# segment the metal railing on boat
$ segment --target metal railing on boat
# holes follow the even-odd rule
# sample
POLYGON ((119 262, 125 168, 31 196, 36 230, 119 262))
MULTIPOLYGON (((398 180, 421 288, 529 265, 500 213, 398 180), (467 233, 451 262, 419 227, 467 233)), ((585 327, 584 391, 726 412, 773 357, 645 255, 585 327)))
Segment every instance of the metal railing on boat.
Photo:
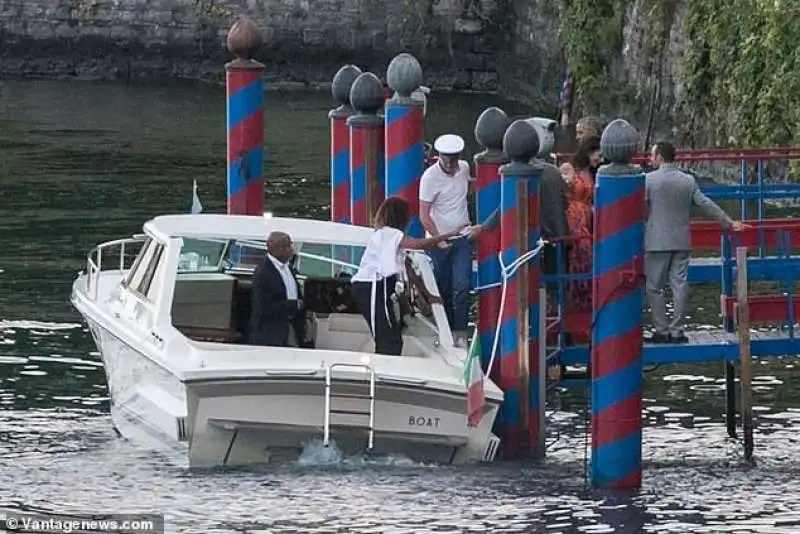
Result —
POLYGON ((130 268, 146 238, 145 234, 138 234, 131 237, 104 242, 91 249, 87 255, 86 278, 86 294, 96 301, 98 294, 100 273, 104 270, 104 259, 107 265, 113 265, 113 267, 105 270, 116 270, 121 273, 130 268), (112 254, 113 261, 109 263, 107 258, 112 254))

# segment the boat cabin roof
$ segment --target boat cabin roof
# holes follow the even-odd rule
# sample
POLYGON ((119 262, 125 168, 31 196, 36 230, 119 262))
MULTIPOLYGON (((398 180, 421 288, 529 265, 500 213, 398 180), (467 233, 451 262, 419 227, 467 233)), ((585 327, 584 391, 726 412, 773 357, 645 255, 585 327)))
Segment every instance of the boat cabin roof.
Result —
POLYGON ((322 244, 345 245, 366 245, 372 232, 372 228, 332 222, 309 219, 243 215, 211 214, 180 214, 158 216, 145 223, 144 232, 163 242, 173 238, 237 240, 264 241, 271 231, 280 231, 288 233, 295 242, 311 241, 322 244))

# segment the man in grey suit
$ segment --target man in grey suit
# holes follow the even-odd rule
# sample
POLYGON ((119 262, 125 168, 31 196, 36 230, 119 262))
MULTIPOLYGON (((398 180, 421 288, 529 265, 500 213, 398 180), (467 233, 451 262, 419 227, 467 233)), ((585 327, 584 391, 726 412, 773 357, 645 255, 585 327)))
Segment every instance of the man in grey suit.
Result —
POLYGON ((676 153, 675 147, 667 142, 660 142, 653 146, 651 154, 652 161, 660 167, 646 175, 647 218, 645 232, 645 266, 647 299, 651 309, 655 331, 651 343, 687 343, 682 323, 688 292, 687 278, 692 246, 691 242, 690 223, 692 206, 697 206, 709 217, 717 220, 725 227, 739 231, 745 226, 731 219, 719 206, 701 192, 694 177, 680 170, 674 162, 676 153), (669 284, 673 297, 674 313, 671 323, 667 320, 664 288, 669 284))

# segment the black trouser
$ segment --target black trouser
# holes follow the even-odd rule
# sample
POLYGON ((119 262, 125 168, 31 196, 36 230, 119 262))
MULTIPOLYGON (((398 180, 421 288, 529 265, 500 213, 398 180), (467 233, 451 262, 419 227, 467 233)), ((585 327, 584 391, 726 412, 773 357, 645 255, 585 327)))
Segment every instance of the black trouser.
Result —
POLYGON ((401 324, 395 316, 391 298, 394 293, 397 277, 393 276, 388 278, 374 282, 354 281, 351 286, 351 292, 358 309, 365 318, 372 331, 375 344, 375 353, 389 355, 401 355, 403 344, 401 324), (372 324, 373 315, 376 323, 372 324), (373 289, 375 293, 373 299, 373 289))
MULTIPOLYGON (((566 265, 566 252, 562 247, 561 256, 561 269, 559 269, 558 260, 559 251, 556 244, 546 244, 542 250, 540 267, 542 275, 549 276, 561 275, 567 272, 566 265)), ((558 302, 558 282, 547 282, 545 286, 547 290, 548 305, 555 308, 558 302)))
MULTIPOLYGON (((541 261, 541 273, 545 276, 553 276, 562 275, 568 272, 567 263, 568 250, 562 246, 560 252, 561 256, 560 261, 561 265, 559 270, 559 254, 558 245, 552 244, 546 244, 542 250, 541 261)), ((559 301, 558 294, 558 282, 547 282, 545 285, 547 292, 547 308, 548 314, 557 314, 559 301)), ((565 343, 571 345, 570 336, 567 332, 565 335, 565 343)), ((562 280, 562 287, 567 286, 562 280)))

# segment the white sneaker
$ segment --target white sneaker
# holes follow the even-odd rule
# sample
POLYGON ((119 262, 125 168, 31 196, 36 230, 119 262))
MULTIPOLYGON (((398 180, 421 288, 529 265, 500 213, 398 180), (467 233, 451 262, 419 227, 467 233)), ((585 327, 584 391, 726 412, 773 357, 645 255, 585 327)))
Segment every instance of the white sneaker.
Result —
POLYGON ((467 349, 468 347, 468 337, 465 335, 454 335, 454 346, 457 348, 462 348, 467 349))

